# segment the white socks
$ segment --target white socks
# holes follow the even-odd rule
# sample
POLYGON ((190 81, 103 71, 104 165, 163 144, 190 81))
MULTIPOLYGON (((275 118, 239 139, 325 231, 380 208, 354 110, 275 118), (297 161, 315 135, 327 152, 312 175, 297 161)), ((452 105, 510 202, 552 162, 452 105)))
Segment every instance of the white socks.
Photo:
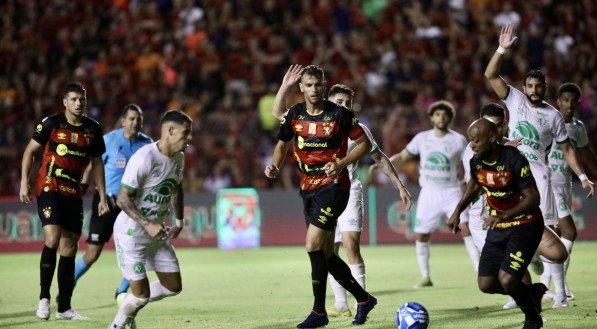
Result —
POLYGON ((150 283, 150 293, 149 302, 152 302, 160 300, 166 297, 174 296, 178 294, 180 292, 173 292, 164 287, 159 280, 157 280, 150 283))
POLYGON ((124 327, 127 317, 135 317, 136 313, 149 302, 149 298, 139 298, 135 296, 131 292, 125 296, 122 302, 113 323, 124 327))
MULTIPOLYGON (((332 275, 329 275, 330 284, 334 293, 335 299, 335 309, 343 311, 348 309, 347 298, 347 293, 345 289, 334 279, 332 275)), ((363 289, 365 289, 365 263, 359 264, 348 264, 352 275, 363 289)))
POLYGON ((417 259, 420 271, 423 278, 429 278, 430 276, 429 259, 430 257, 429 242, 421 242, 417 240, 416 243, 416 251, 417 259))
POLYGON ((568 257, 564 263, 564 278, 565 290, 567 294, 570 290, 567 283, 567 273, 569 266, 571 257, 571 253, 574 242, 565 238, 561 238, 561 240, 565 247, 568 253, 568 257))
POLYGON ((472 235, 468 235, 463 237, 466 249, 473 264, 473 265, 475 272, 478 272, 479 264, 479 260, 480 256, 478 251, 473 241, 472 235))

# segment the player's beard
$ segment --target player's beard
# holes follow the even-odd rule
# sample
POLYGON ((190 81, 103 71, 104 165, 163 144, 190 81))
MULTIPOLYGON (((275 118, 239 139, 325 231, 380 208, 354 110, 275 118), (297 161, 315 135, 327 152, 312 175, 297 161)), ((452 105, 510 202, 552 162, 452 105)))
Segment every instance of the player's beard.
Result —
POLYGON ((543 102, 543 98, 542 96, 534 95, 526 95, 527 99, 531 104, 536 106, 542 104, 543 102), (536 100, 534 100, 530 97, 532 96, 538 96, 538 99, 536 100))

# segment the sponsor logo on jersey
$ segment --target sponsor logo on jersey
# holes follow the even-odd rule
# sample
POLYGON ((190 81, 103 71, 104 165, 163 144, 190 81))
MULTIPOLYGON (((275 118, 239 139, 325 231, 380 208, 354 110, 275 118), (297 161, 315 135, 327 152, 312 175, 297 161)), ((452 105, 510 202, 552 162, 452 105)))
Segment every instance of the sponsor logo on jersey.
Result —
POLYGON ((427 157, 422 169, 434 171, 446 171, 446 172, 450 171, 450 161, 448 157, 444 154, 440 152, 433 152, 427 157))
POLYGON ((298 135, 297 142, 297 146, 299 149, 310 148, 327 148, 327 142, 305 142, 303 137, 299 136, 298 135))
POLYGON ((57 138, 60 140, 62 140, 66 139, 66 134, 61 132, 57 134, 57 138))
POLYGON ((43 130, 43 126, 40 124, 39 123, 36 127, 36 132, 39 133, 43 130))
POLYGON ((68 147, 64 144, 59 144, 56 149, 56 153, 60 156, 65 156, 68 152, 68 147))
POLYGON ((521 121, 516 125, 515 130, 513 133, 514 140, 521 136, 523 137, 522 144, 526 145, 535 150, 539 150, 540 146, 540 136, 538 131, 533 125, 526 121, 521 121))
POLYGON ((301 132, 303 130, 303 126, 300 124, 296 124, 294 127, 295 131, 297 132, 301 132))
POLYGON ((76 133, 72 133, 71 136, 71 142, 73 143, 77 143, 78 141, 78 134, 76 133))

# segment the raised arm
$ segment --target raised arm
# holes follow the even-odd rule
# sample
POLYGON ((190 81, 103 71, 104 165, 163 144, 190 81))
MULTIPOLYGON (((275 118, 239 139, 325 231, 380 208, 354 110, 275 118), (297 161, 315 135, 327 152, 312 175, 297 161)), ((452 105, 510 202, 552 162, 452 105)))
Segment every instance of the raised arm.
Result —
POLYGON ((588 192, 587 197, 592 197, 594 193, 594 184, 590 181, 586 175, 578 158, 577 153, 574 147, 567 141, 559 145, 561 149, 567 162, 576 175, 578 176, 581 182, 583 188, 588 192))
POLYGON ((451 231, 456 234, 460 231, 459 227, 460 221, 460 216, 463 211, 470 205, 474 198, 478 197, 481 189, 481 187, 476 180, 470 179, 466 186, 463 194, 453 213, 450 217, 446 224, 451 231))
POLYGON ((487 66, 484 74, 489 83, 494 91, 500 99, 504 99, 507 95, 508 91, 508 86, 501 76, 499 75, 499 71, 502 59, 507 49, 510 48, 517 38, 513 36, 514 28, 514 24, 509 24, 509 25, 502 27, 499 39, 499 46, 487 66))
POLYGON ((33 166, 35 154, 42 150, 43 146, 36 141, 31 139, 25 150, 23 154, 21 169, 21 176, 20 189, 19 196, 21 201, 25 203, 30 203, 31 201, 29 194, 30 194, 29 178, 31 170, 33 166))
POLYGON ((398 189, 402 200, 407 210, 410 210, 412 203, 412 198, 409 192, 405 187, 403 183, 400 179, 398 173, 396 169, 387 156, 380 150, 371 156, 372 158, 385 175, 389 177, 393 183, 398 189))
POLYGON ((300 65, 296 64, 290 66, 284 77, 281 85, 276 95, 272 112, 273 116, 280 120, 282 120, 284 116, 287 111, 286 104, 286 96, 289 90, 296 82, 300 80, 304 68, 300 65))
POLYGON ((118 207, 123 211, 132 219, 143 227, 153 239, 160 240, 166 236, 166 232, 163 226, 157 223, 153 222, 141 214, 134 202, 134 200, 137 190, 133 190, 123 187, 121 187, 118 195, 117 202, 118 207))

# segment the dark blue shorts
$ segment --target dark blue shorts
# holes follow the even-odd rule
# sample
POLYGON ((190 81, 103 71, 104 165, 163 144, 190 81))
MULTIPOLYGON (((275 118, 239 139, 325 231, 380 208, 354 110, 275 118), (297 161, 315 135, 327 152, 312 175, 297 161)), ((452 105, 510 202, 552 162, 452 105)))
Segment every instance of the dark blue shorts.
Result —
POLYGON ((92 211, 89 226, 89 231, 87 243, 99 245, 104 244, 110 239, 113 233, 113 227, 116 219, 121 210, 116 204, 116 198, 112 196, 107 196, 107 199, 109 208, 109 212, 102 216, 99 216, 98 211, 98 205, 100 200, 99 195, 96 189, 93 199, 91 209, 92 211))

